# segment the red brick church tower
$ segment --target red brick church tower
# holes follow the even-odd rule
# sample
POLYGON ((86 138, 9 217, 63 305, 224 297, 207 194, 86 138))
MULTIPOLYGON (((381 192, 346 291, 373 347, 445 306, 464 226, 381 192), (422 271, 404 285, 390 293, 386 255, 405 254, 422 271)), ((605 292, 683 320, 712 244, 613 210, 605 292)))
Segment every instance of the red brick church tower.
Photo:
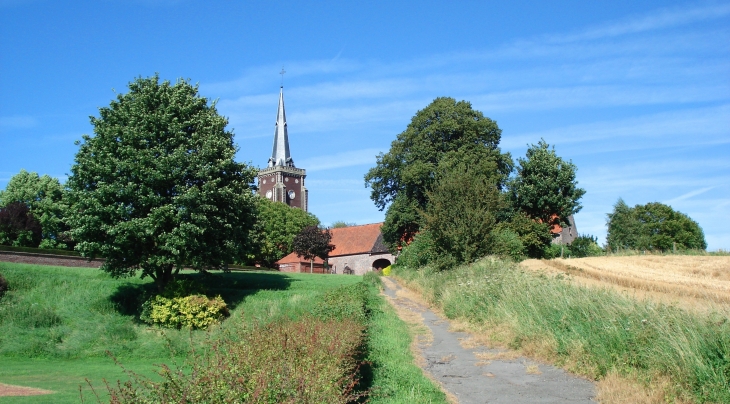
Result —
POLYGON ((308 210, 308 193, 304 183, 306 173, 305 169, 296 168, 290 154, 282 85, 280 93, 273 145, 272 155, 269 159, 267 168, 259 171, 258 178, 259 194, 275 202, 282 202, 292 207, 308 210))

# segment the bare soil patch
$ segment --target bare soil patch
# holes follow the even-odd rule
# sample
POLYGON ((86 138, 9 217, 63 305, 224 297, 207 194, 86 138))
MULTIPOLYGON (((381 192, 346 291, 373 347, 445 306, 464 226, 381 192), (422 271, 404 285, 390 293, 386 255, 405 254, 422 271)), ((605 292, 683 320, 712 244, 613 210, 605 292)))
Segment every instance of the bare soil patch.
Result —
POLYGON ((35 388, 20 386, 4 384, 0 383, 0 397, 19 396, 29 396, 50 394, 55 393, 52 391, 35 388))

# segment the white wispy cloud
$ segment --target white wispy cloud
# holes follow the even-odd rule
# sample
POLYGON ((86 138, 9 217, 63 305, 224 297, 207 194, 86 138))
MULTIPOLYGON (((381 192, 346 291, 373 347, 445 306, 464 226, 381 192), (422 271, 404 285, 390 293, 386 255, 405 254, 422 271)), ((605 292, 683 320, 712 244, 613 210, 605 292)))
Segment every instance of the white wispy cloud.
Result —
POLYGON ((383 151, 380 149, 371 148, 365 149, 335 153, 328 155, 324 155, 305 159, 296 163, 302 167, 306 167, 308 172, 313 172, 362 165, 375 165, 375 157, 383 151))
POLYGON ((555 42, 568 42, 609 38, 630 34, 639 33, 694 23, 706 20, 721 18, 730 14, 730 4, 713 4, 708 6, 682 7, 658 10, 642 16, 633 16, 619 21, 611 22, 587 29, 581 32, 573 34, 561 34, 548 36, 547 40, 555 42))
POLYGON ((664 204, 671 205, 680 201, 682 201, 704 193, 711 190, 715 188, 714 186, 709 186, 711 187, 706 187, 692 191, 686 193, 677 197, 663 202, 664 204))

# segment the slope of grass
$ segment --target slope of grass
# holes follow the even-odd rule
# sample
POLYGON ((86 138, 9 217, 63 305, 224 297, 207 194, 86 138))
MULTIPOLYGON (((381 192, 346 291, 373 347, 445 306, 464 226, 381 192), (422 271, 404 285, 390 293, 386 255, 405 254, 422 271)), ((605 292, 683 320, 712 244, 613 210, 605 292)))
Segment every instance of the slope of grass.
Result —
MULTIPOLYGON (((114 279, 96 269, 56 267, 0 263, 0 271, 9 281, 11 289, 0 301, 0 382, 58 391, 54 395, 16 398, 0 398, 0 402, 79 402, 79 385, 83 388, 86 401, 97 402, 83 379, 90 378, 103 401, 108 401, 108 393, 101 380, 126 380, 120 368, 106 355, 107 350, 141 377, 159 381, 157 364, 189 363, 191 348, 201 353, 212 344, 224 345, 223 341, 292 322, 299 321, 313 314, 322 316, 323 299, 332 291, 362 282, 363 277, 272 273, 184 274, 205 286, 209 294, 221 294, 231 309, 231 316, 221 325, 206 331, 162 329, 139 322, 139 306, 153 291, 150 281, 136 278, 114 279)), ((362 356, 369 364, 362 367, 363 390, 374 387, 373 402, 404 402, 413 398, 419 402, 443 402, 443 394, 411 363, 407 328, 386 307, 376 288, 369 286, 367 331, 362 356), (396 377, 394 369, 403 377, 396 377)), ((335 302, 339 312, 348 305, 335 302)), ((371 275, 368 285, 378 283, 371 275)))
POLYGON ((418 271, 396 266, 393 273, 412 287, 418 290, 432 303, 440 307, 449 318, 461 319, 481 329, 496 343, 556 362, 572 371, 597 379, 616 373, 639 380, 648 385, 667 378, 672 382, 662 386, 665 401, 688 400, 703 402, 730 402, 730 322, 726 316, 715 313, 700 315, 671 306, 633 300, 609 289, 583 288, 556 277, 546 277, 523 271, 511 263, 489 258, 448 271, 436 272, 425 269, 418 271))

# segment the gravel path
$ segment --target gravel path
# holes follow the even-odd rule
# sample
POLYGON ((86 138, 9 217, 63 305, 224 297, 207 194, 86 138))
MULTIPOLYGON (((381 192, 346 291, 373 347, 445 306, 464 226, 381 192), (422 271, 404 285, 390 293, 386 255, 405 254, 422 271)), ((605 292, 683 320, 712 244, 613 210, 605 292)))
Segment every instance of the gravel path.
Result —
POLYGON ((451 332, 449 321, 438 316, 430 310, 397 292, 402 288, 391 278, 384 278, 385 294, 401 313, 405 310, 419 314, 432 336, 427 343, 420 342, 418 346, 423 357, 422 366, 451 396, 463 404, 476 403, 594 403, 595 388, 592 382, 569 374, 562 370, 549 365, 539 364, 522 357, 507 360, 490 358, 504 356, 505 351, 480 347, 469 349, 463 348, 459 341, 470 338, 467 333, 451 332))

